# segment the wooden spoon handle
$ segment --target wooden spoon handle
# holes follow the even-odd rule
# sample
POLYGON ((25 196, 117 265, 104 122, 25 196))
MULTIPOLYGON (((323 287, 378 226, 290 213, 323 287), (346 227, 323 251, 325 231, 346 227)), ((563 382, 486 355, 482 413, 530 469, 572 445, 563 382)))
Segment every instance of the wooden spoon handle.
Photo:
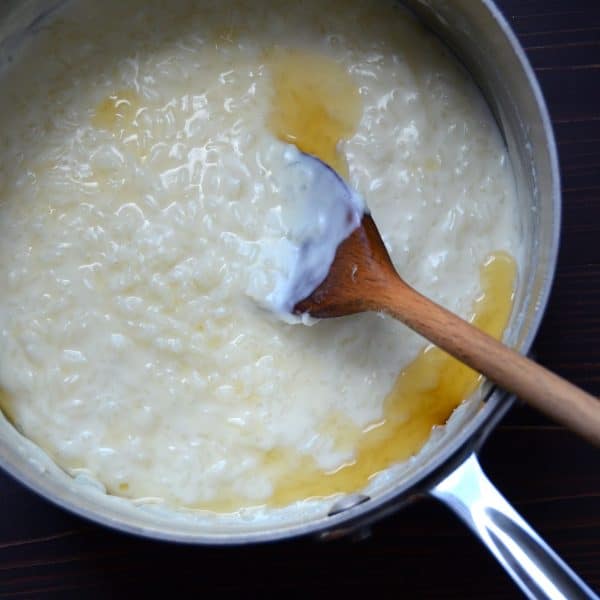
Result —
POLYGON ((379 290, 378 305, 372 308, 387 313, 401 321, 439 347, 487 377, 501 387, 511 392, 557 421, 562 423, 595 444, 600 446, 600 401, 594 397, 529 359, 514 351, 447 310, 418 293, 399 278, 393 278, 393 285, 388 279, 385 291, 379 290))

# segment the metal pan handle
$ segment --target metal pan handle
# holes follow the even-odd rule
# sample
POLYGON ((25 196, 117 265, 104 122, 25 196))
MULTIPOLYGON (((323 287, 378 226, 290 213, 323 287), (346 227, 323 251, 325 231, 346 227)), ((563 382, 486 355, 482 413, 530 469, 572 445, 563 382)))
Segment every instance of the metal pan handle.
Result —
POLYGON ((527 597, 534 599, 562 599, 569 600, 597 598, 594 593, 541 538, 524 520, 506 500, 489 480, 481 468, 475 454, 471 454, 468 459, 432 489, 430 493, 448 507, 467 524, 520 587, 527 597))

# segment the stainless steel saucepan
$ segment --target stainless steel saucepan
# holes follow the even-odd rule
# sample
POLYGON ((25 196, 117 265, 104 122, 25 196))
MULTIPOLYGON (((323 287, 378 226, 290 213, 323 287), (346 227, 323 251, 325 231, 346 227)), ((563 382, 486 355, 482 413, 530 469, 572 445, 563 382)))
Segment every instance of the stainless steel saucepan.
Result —
MULTIPOLYGON (((77 514, 110 527, 151 538, 199 544, 244 544, 308 535, 324 540, 354 534, 418 497, 430 495, 444 503, 469 526, 530 598, 594 598, 594 594, 524 521, 485 476, 477 460, 477 450, 513 402, 501 390, 486 387, 483 401, 456 417, 453 428, 431 445, 422 461, 398 474, 371 496, 351 494, 327 509, 298 517, 229 526, 174 518, 157 511, 105 496, 91 485, 73 481, 19 434, 6 420, 0 418, 0 465, 22 483, 57 504, 77 514)), ((405 0, 408 7, 454 51, 483 90, 504 135, 517 180, 521 227, 528 261, 522 268, 513 315, 504 341, 527 353, 540 323, 549 294, 557 256, 561 204, 558 165, 552 129, 538 83, 515 36, 491 0, 405 0)), ((5 0, 0 6, 0 69, 11 58, 24 32, 37 29, 63 2, 52 0, 5 0)))

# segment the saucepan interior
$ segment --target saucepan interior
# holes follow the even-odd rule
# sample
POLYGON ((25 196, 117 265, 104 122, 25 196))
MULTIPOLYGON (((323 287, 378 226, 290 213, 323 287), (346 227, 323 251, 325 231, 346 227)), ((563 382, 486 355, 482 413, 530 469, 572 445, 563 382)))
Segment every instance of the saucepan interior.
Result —
MULTIPOLYGON (((497 120, 507 145, 517 181, 519 219, 526 261, 521 267, 513 313, 504 341, 526 353, 540 322, 553 275, 557 251, 560 213, 559 182, 555 146, 546 110, 535 78, 516 39, 492 2, 483 0, 406 0, 407 6, 455 52, 481 88, 497 120)), ((499 391, 487 387, 479 393, 480 400, 468 403, 454 414, 448 427, 436 434, 419 458, 395 469, 369 497, 346 498, 328 510, 284 514, 278 519, 218 523, 199 516, 178 515, 150 506, 136 506, 124 500, 108 496, 91 485, 75 481, 58 468, 37 448, 17 432, 3 417, 0 421, 0 465, 24 484, 55 503, 87 518, 125 531, 160 539, 200 543, 244 543, 285 538, 295 535, 343 530, 350 523, 374 519, 411 498, 431 474, 439 470, 457 450, 470 443, 506 406, 507 398, 499 391)), ((3 3, 0 9, 0 66, 11 60, 24 31, 34 29, 64 3, 53 0, 16 0, 3 3)))

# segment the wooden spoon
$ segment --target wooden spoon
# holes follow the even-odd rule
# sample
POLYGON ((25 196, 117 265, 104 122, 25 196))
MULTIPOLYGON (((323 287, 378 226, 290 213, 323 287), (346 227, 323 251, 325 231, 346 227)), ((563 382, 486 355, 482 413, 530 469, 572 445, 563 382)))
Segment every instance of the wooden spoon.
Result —
POLYGON ((359 227, 338 246, 334 261, 325 280, 306 298, 295 305, 293 312, 297 314, 307 313, 316 318, 331 318, 367 311, 384 312, 399 320, 447 352, 499 385, 583 436, 596 445, 600 445, 600 402, 592 396, 501 343, 412 289, 396 272, 371 215, 365 214, 359 227))

